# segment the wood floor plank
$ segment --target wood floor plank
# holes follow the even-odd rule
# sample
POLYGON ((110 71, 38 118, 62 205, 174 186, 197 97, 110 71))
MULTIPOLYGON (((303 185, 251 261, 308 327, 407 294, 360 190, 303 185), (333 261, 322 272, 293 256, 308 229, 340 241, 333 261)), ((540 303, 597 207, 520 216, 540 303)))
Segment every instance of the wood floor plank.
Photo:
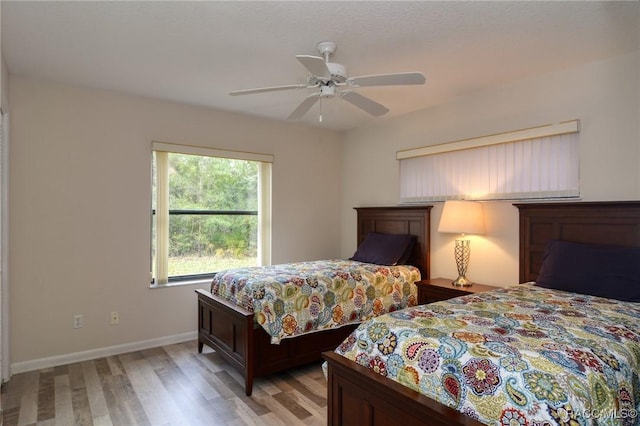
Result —
POLYGON ((37 426, 57 426, 55 419, 56 418, 51 418, 43 421, 39 421, 37 424, 37 426))
POLYGON ((117 360, 110 361, 105 358, 95 360, 96 367, 109 413, 114 424, 119 425, 127 425, 131 424, 140 425, 148 425, 149 423, 145 413, 136 397, 126 376, 120 373, 121 369, 117 367, 115 376, 112 372, 110 364, 117 363, 117 360))
POLYGON ((2 386, 3 426, 147 426, 320 426, 326 424, 326 382, 318 363, 266 377, 255 378, 252 396, 245 396, 244 379, 213 351, 207 348, 200 355, 197 351, 196 341, 170 345, 46 369, 18 374, 2 386))
POLYGON ((269 409, 264 405, 259 402, 260 392, 259 385, 254 387, 254 392, 255 398, 247 397, 245 393, 244 387, 226 371, 222 371, 215 374, 226 386, 234 392, 236 396, 252 410, 257 416, 261 416, 269 412, 269 409))
POLYGON ((321 420, 320 424, 326 424, 326 416, 327 410, 326 406, 321 406, 317 404, 306 395, 300 392, 291 392, 287 394, 290 400, 294 403, 296 407, 309 413, 309 416, 304 417, 304 422, 306 425, 318 422, 314 420, 321 420))
POLYGON ((228 370, 230 368, 229 364, 224 361, 221 356, 214 351, 206 347, 203 350, 202 354, 198 354, 196 358, 197 361, 202 364, 213 373, 224 371, 228 370))
POLYGON ((38 392, 39 372, 27 372, 25 377, 24 384, 23 395, 20 401, 21 403, 18 426, 24 426, 34 424, 37 422, 38 405, 38 392))
POLYGON ((236 426, 251 426, 264 424, 261 419, 261 417, 257 415, 237 398, 232 398, 225 401, 229 412, 232 413, 232 417, 230 419, 230 425, 232 424, 236 426))
MULTIPOLYGON (((305 421, 301 420, 285 406, 279 401, 273 397, 269 397, 264 400, 264 404, 277 416, 278 420, 282 422, 282 424, 287 425, 306 425, 305 421)), ((307 418, 303 419, 307 421, 307 418)))
POLYGON ((326 387, 319 389, 316 382, 310 383, 304 380, 304 375, 299 378, 294 374, 288 372, 284 372, 281 377, 289 384, 289 386, 298 393, 303 395, 317 405, 325 408, 327 404, 326 393, 326 387))
POLYGON ((304 385, 308 391, 312 392, 316 395, 326 399, 326 378, 322 369, 322 362, 307 365, 297 369, 287 371, 286 373, 304 385))
POLYGON ((219 394, 222 399, 228 400, 236 397, 236 393, 235 393, 217 376, 217 372, 213 372, 207 367, 205 363, 202 363, 201 359, 197 358, 198 363, 202 364, 203 369, 200 374, 202 374, 203 379, 219 394))
POLYGON ((311 416, 311 413, 299 404, 289 393, 285 392, 281 392, 273 396, 275 400, 281 404, 301 421, 311 416))
POLYGON ((65 426, 73 425, 75 423, 72 403, 71 392, 68 374, 54 376, 55 398, 54 404, 55 410, 54 420, 56 425, 65 426))
POLYGON ((259 388, 267 394, 271 396, 278 393, 282 391, 270 378, 268 379, 260 378, 254 381, 254 388, 259 388))
POLYGON ((173 345, 165 348, 165 350, 178 368, 184 373, 186 377, 205 399, 210 400, 221 397, 220 393, 213 387, 209 383, 205 378, 206 372, 195 360, 195 350, 188 350, 180 345, 173 345))
POLYGON ((143 406, 151 424, 156 425, 165 423, 168 424, 187 424, 187 417, 183 416, 181 408, 175 402, 150 365, 143 360, 124 362, 125 371, 130 378, 131 383, 143 406))
MULTIPOLYGON (((306 387, 301 385, 297 380, 287 379, 290 387, 295 390, 283 392, 286 396, 286 402, 297 410, 304 410, 303 413, 306 412, 310 413, 309 416, 304 417, 305 420, 308 417, 316 417, 324 419, 327 411, 326 397, 320 397, 309 391, 306 387)), ((281 377, 274 379, 279 381, 289 376, 287 375, 282 375, 281 377)), ((281 395, 276 399, 280 400, 283 396, 281 395)), ((302 419, 299 415, 298 417, 302 419)))
MULTIPOLYGON (((244 424, 254 426, 268 425, 271 426, 282 425, 286 424, 283 420, 278 417, 278 415, 270 410, 264 414, 259 416, 252 410, 239 398, 235 398, 229 401, 230 405, 232 405, 238 419, 237 421, 242 420, 244 424)), ((264 405, 264 399, 259 402, 264 405)), ((252 397, 253 400, 256 397, 252 397)))
POLYGON ((105 416, 92 417, 92 419, 94 426, 113 426, 113 423, 109 415, 105 415, 105 416))
POLYGON ((211 407, 206 405, 206 400, 194 389, 189 387, 188 382, 181 376, 176 367, 168 366, 158 368, 154 368, 154 371, 169 394, 174 400, 177 405, 185 412, 189 413, 193 423, 202 424, 206 422, 210 415, 215 419, 215 413, 210 413, 206 410, 211 407))
POLYGON ((71 401, 74 418, 73 425, 93 426, 93 423, 89 401, 81 364, 78 363, 70 364, 68 369, 69 383, 71 395, 71 401))
POLYGON ((94 425, 112 426, 112 425, 106 400, 103 394, 99 376, 95 367, 95 361, 88 361, 81 363, 82 370, 88 397, 89 405, 92 414, 92 418, 94 425))
POLYGON ((53 370, 51 370, 40 373, 38 387, 38 398, 37 421, 41 422, 55 417, 55 394, 54 375, 53 370))
POLYGON ((108 365, 110 371, 113 376, 123 375, 124 373, 122 369, 121 364, 118 357, 110 356, 105 358, 108 365))

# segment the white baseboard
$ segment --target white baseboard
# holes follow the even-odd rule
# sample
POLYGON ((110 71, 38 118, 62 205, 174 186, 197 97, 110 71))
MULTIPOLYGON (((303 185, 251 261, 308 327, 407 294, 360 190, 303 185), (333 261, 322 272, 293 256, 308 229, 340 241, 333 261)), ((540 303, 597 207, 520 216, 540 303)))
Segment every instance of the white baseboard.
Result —
POLYGON ((14 363, 11 364, 11 373, 15 374, 63 365, 78 362, 135 351, 183 342, 197 339, 197 331, 185 333, 146 340, 106 347, 79 352, 32 360, 14 363))

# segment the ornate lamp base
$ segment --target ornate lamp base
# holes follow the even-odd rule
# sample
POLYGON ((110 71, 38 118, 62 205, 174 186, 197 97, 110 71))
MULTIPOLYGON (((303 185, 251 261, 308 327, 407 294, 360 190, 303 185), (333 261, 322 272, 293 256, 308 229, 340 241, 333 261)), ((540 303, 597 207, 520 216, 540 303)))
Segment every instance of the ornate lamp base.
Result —
POLYGON ((459 275, 457 279, 452 282, 452 285, 457 286, 471 286, 472 282, 465 277, 469 261, 470 255, 470 241, 462 239, 455 239, 455 247, 454 251, 457 268, 459 275))
POLYGON ((471 286, 473 283, 463 276, 459 276, 457 279, 452 282, 452 285, 457 286, 465 287, 466 286, 471 286))

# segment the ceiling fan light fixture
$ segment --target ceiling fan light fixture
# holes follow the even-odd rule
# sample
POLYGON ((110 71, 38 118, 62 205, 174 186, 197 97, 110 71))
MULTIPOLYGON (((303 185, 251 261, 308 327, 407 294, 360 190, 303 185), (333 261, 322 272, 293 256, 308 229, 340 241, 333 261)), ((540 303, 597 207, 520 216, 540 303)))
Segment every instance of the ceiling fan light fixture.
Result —
POLYGON ((320 97, 323 98, 329 98, 335 96, 335 86, 330 84, 328 85, 324 85, 320 87, 320 97))

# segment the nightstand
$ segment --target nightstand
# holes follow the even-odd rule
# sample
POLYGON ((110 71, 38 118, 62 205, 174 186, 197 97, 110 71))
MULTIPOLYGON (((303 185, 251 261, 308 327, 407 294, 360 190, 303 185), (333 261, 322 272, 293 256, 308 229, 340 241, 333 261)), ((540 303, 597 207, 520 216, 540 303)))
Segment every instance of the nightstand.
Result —
POLYGON ((449 299, 460 296, 493 290, 497 289, 499 287, 486 285, 475 283, 472 286, 460 287, 452 285, 452 279, 438 278, 433 279, 429 279, 416 282, 418 290, 418 304, 425 304, 449 299))

